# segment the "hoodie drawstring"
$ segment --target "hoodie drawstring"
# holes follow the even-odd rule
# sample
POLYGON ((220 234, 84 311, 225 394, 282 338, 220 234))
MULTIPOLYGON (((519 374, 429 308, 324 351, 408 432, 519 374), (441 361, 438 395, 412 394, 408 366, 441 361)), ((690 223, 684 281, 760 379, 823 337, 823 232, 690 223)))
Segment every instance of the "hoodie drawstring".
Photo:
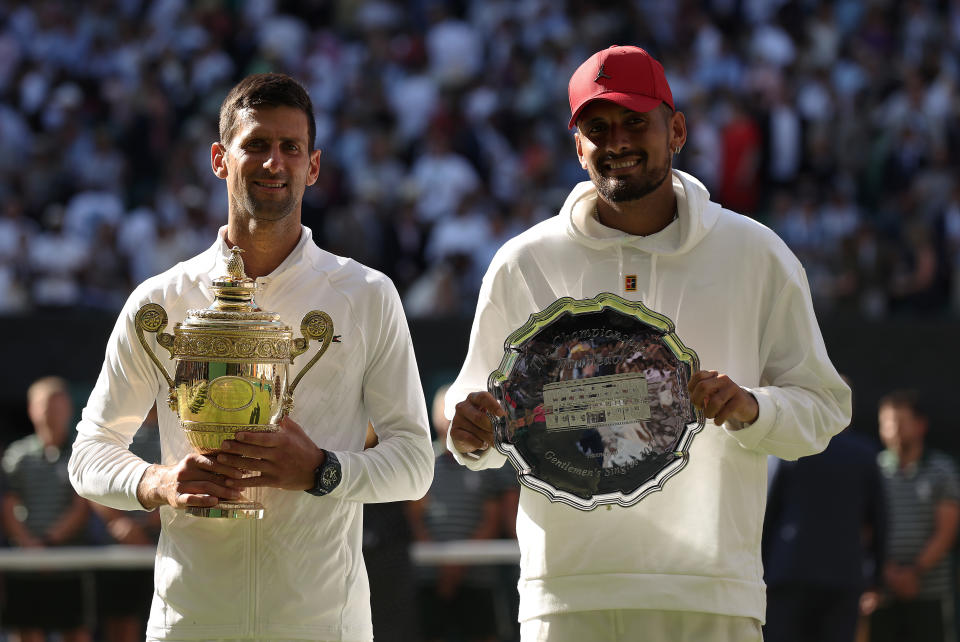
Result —
POLYGON ((648 301, 646 304, 650 309, 654 310, 658 309, 657 302, 657 294, 656 289, 657 279, 656 270, 658 254, 652 252, 651 257, 651 263, 648 287, 648 301))
POLYGON ((625 276, 625 271, 623 259, 623 252, 622 245, 618 243, 615 245, 618 262, 618 274, 620 275, 620 279, 621 287, 624 282, 625 276))

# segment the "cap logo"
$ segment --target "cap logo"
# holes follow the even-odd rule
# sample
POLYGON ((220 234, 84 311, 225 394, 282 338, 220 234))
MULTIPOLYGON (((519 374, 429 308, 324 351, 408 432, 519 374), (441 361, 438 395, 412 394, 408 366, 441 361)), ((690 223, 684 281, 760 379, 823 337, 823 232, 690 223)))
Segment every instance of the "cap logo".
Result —
POLYGON ((604 65, 603 62, 600 66, 598 73, 593 82, 598 82, 602 78, 612 79, 611 76, 607 75, 604 70, 604 65))

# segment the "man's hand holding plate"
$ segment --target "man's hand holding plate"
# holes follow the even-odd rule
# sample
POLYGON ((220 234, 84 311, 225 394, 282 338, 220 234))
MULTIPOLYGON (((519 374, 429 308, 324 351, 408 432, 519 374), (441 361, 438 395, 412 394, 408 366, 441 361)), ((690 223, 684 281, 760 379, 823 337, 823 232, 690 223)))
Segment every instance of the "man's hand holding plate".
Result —
POLYGON ((472 392, 462 401, 456 405, 456 411, 450 427, 450 436, 455 449, 462 453, 471 453, 488 449, 494 442, 493 428, 488 413, 501 417, 506 415, 491 393, 484 391, 472 392))
POLYGON ((715 425, 720 426, 730 418, 748 425, 757 419, 759 412, 759 405, 752 394, 742 388, 726 375, 712 370, 702 370, 693 374, 688 385, 692 403, 703 411, 705 418, 714 420, 715 425))

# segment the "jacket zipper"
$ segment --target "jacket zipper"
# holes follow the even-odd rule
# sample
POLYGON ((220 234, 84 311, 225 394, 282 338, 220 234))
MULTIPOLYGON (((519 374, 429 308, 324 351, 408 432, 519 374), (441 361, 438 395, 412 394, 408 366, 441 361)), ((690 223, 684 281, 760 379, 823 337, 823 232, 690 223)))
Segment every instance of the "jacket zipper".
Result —
MULTIPOLYGON (((258 554, 261 525, 261 519, 252 519, 249 555, 249 584, 250 590, 248 591, 249 601, 248 611, 250 619, 250 623, 248 629, 250 634, 259 635, 260 631, 260 621, 258 609, 259 599, 259 587, 258 583, 259 575, 259 558, 258 554)), ((261 491, 260 487, 254 487, 252 501, 261 502, 261 491)))
MULTIPOLYGON (((260 637, 262 625, 259 615, 260 592, 259 581, 259 566, 260 560, 258 552, 260 547, 262 519, 253 519, 250 556, 251 559, 250 568, 251 603, 249 611, 251 615, 251 631, 256 637, 260 637)), ((263 302, 267 291, 272 282, 272 278, 260 276, 256 279, 258 287, 257 291, 260 298, 258 304, 261 309, 270 310, 263 302)), ((257 502, 262 504, 262 487, 253 487, 253 501, 257 502)))

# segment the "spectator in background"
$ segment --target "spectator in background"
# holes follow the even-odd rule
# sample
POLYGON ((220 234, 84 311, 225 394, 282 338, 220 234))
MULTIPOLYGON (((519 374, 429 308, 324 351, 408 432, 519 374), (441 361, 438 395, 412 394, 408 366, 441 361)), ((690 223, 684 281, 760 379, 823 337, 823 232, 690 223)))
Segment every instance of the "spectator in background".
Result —
MULTIPOLYGON (((956 579, 952 574, 950 557, 960 519, 960 489, 956 465, 950 457, 925 446, 928 427, 927 417, 916 391, 894 391, 879 402, 879 434, 885 448, 878 459, 885 481, 889 504, 889 554, 884 569, 884 588, 870 622, 870 641, 875 642, 941 642, 952 633, 952 610, 956 579)), ((868 610, 876 601, 871 595, 865 602, 868 610)))
POLYGON ((28 275, 27 262, 27 254, 31 238, 36 231, 37 226, 35 222, 24 215, 23 203, 14 198, 5 198, 0 212, 0 313, 26 311, 29 301, 26 285, 28 275))
POLYGON ((767 591, 767 618, 763 638, 768 642, 853 642, 857 628, 861 597, 866 590, 876 591, 882 584, 887 523, 883 483, 876 460, 876 447, 849 427, 833 438, 823 453, 793 461, 774 460, 763 531, 762 555, 767 591))
MULTIPOLYGON (((445 446, 449 422, 443 415, 444 398, 449 386, 443 386, 435 393, 431 416, 433 428, 436 433, 435 449, 438 454, 435 466, 434 480, 426 496, 410 505, 410 517, 414 538, 418 541, 480 540, 498 538, 501 533, 501 520, 505 493, 517 485, 509 468, 477 474, 460 466, 445 446)), ((471 566, 446 564, 420 568, 418 592, 423 639, 429 641, 483 641, 496 639, 498 628, 497 614, 498 605, 496 568, 488 566, 471 566)))
POLYGON ((735 99, 731 101, 732 112, 731 117, 720 133, 722 150, 722 167, 718 197, 724 207, 749 214, 756 213, 760 195, 760 166, 762 150, 762 141, 760 128, 741 100, 735 99))
POLYGON ((439 128, 429 130, 425 148, 412 165, 410 176, 418 191, 419 196, 417 210, 419 215, 423 220, 433 224, 443 217, 452 217, 456 215, 464 198, 479 187, 479 178, 474 168, 468 160, 454 150, 448 133, 439 128))
POLYGON ((49 206, 44 216, 45 230, 34 237, 29 247, 28 258, 28 269, 31 275, 31 300, 36 307, 72 307, 81 303, 80 276, 91 254, 89 244, 81 238, 67 234, 63 229, 63 211, 57 206, 49 206))
MULTIPOLYGON (((153 568, 147 569, 107 569, 97 571, 95 575, 97 621, 104 642, 135 642, 142 640, 153 594, 153 568)), ((104 527, 103 543, 156 547, 160 530, 160 511, 122 511, 93 502, 88 502, 91 508, 104 527)), ((159 463, 161 455, 156 405, 154 406, 133 438, 130 447, 131 452, 151 463, 159 463)))
MULTIPOLYGON (((23 548, 39 548, 81 544, 84 536, 89 513, 86 502, 75 493, 68 480, 67 465, 70 455, 69 438, 73 409, 66 380, 56 377, 45 377, 34 382, 27 391, 28 415, 36 432, 11 444, 4 454, 2 461, 6 492, 2 500, 2 525, 7 538, 12 545, 23 548)), ((87 642, 92 638, 84 617, 88 598, 84 586, 84 578, 80 572, 37 571, 23 574, 8 573, 5 577, 5 599, 2 622, 20 642, 43 642, 49 632, 59 632, 65 642, 87 642)))

